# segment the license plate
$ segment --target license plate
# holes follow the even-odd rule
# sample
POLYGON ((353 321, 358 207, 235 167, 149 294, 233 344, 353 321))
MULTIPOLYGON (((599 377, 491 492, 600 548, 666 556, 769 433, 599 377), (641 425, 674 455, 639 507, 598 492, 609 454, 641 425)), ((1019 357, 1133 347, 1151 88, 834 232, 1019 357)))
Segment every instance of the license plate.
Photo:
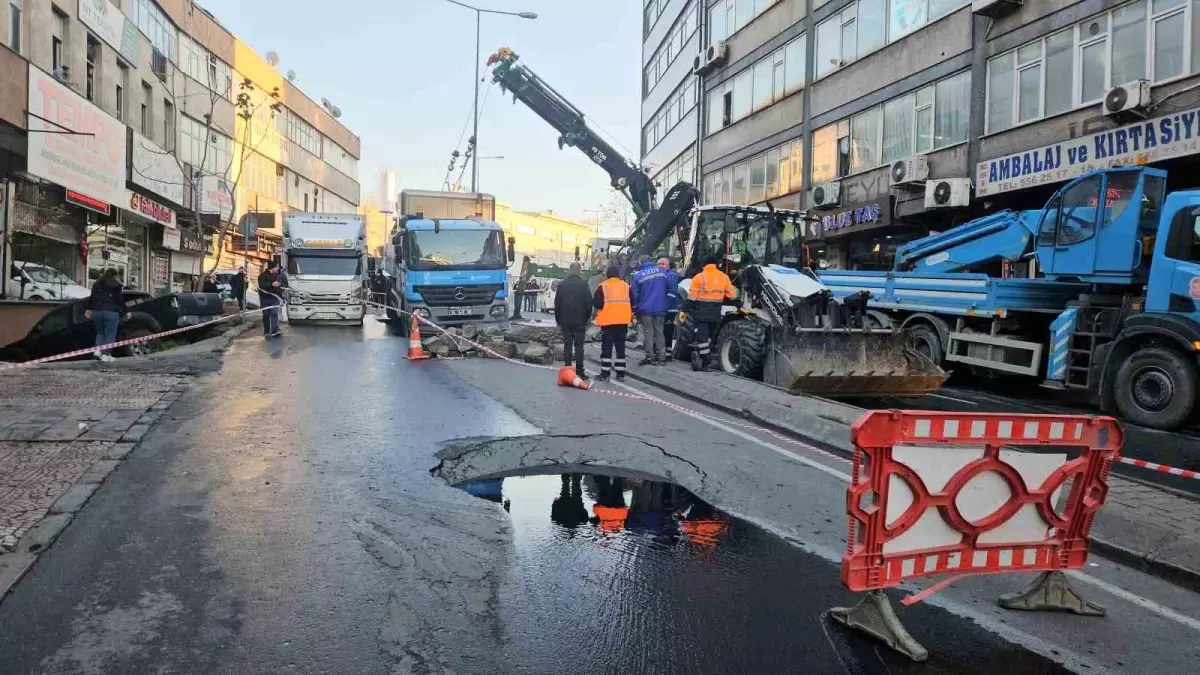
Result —
POLYGON ((340 318, 337 314, 331 313, 313 313, 310 318, 315 319, 336 319, 340 318))
POLYGON ((450 316, 463 316, 471 314, 471 308, 467 307, 452 307, 447 309, 447 314, 450 316))

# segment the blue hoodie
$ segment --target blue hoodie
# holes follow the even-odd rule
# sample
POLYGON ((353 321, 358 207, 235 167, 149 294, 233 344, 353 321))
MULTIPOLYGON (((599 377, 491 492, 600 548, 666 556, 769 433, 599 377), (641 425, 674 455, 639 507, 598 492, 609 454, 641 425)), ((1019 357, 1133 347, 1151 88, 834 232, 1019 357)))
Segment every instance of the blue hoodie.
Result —
POLYGON ((658 268, 653 260, 648 260, 631 277, 631 298, 634 303, 634 313, 640 316, 664 316, 671 307, 669 295, 672 290, 666 271, 658 268))

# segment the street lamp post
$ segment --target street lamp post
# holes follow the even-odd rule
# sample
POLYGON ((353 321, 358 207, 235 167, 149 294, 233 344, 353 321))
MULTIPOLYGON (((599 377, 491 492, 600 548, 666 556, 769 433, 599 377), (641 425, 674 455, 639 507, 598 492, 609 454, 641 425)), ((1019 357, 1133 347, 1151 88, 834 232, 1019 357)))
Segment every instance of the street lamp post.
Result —
POLYGON ((483 13, 505 15, 528 19, 536 19, 538 15, 534 12, 512 12, 479 8, 457 0, 445 0, 448 2, 476 12, 476 50, 474 84, 473 129, 471 140, 472 150, 471 160, 472 168, 471 191, 476 193, 478 178, 478 134, 480 66, 481 58, 481 17, 483 13))

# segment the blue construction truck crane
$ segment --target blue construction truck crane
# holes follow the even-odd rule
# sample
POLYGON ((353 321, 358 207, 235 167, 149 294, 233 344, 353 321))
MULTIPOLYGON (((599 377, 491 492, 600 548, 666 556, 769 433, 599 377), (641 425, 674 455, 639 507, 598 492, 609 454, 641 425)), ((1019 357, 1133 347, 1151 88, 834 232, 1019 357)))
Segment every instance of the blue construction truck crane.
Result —
POLYGON ((939 364, 961 364, 977 371, 1040 378, 1044 386, 1088 394, 1106 411, 1115 410, 1131 422, 1158 429, 1173 429, 1191 423, 1196 415, 1200 335, 1200 190, 1166 192, 1166 171, 1149 168, 1120 168, 1095 171, 1077 178, 1057 191, 1041 211, 1001 211, 899 248, 893 271, 823 271, 818 276, 837 297, 870 291, 869 310, 879 322, 907 332, 919 350, 939 364), (996 274, 996 266, 1033 259, 1041 270, 1038 278, 1004 278, 996 274))

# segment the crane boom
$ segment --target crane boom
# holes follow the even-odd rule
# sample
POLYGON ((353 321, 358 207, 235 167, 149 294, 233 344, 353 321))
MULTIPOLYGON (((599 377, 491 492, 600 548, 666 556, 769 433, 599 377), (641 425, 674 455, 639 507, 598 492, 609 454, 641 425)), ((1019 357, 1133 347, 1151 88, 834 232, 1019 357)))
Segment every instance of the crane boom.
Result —
POLYGON ((629 200, 638 219, 642 218, 656 207, 657 188, 643 169, 623 156, 588 126, 584 114, 528 68, 518 62, 518 57, 510 48, 503 48, 488 58, 487 65, 493 67, 493 81, 499 84, 503 91, 511 92, 515 100, 522 102, 561 134, 558 140, 560 149, 565 146, 577 147, 609 174, 612 187, 620 192, 629 200))

